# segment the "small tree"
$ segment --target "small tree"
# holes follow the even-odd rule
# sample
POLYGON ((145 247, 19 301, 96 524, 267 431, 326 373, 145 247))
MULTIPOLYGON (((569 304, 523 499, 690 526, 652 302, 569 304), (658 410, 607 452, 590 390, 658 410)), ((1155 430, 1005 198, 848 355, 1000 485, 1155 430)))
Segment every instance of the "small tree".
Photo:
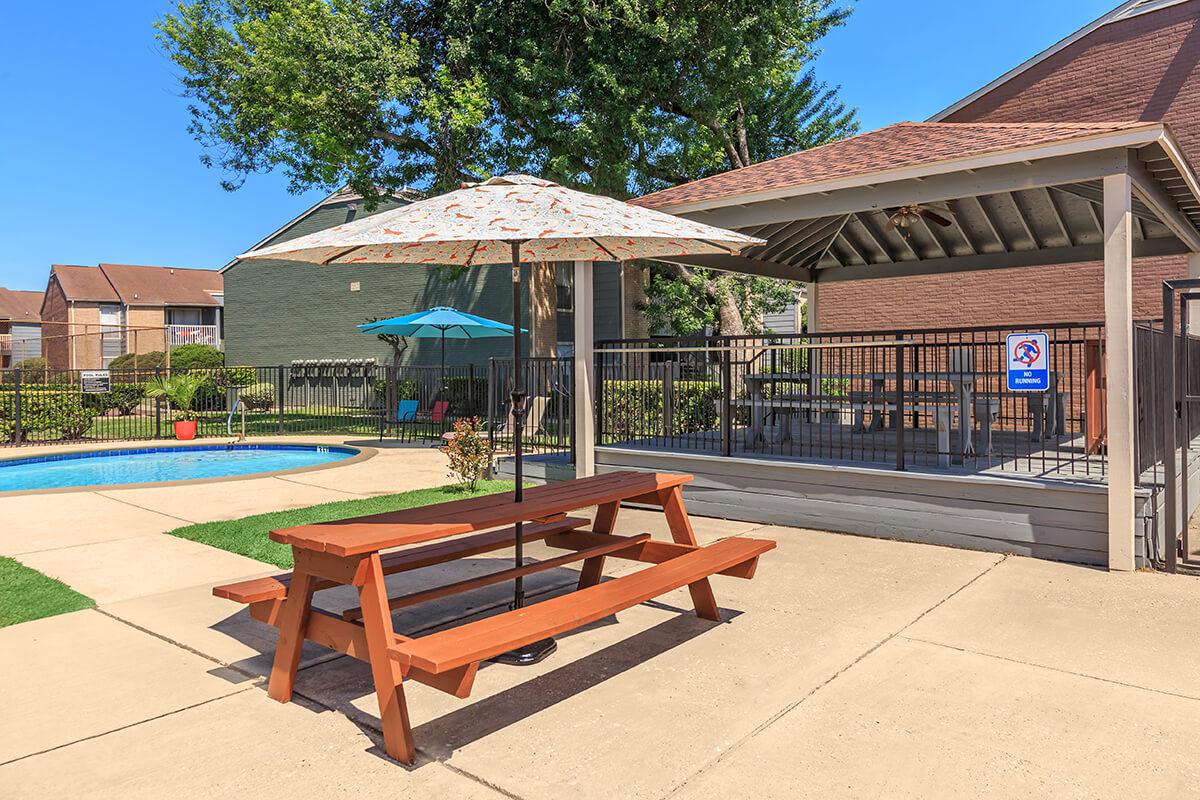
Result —
POLYGON ((152 398, 166 397, 175 413, 175 418, 180 421, 194 419, 195 415, 192 407, 196 395, 206 382, 206 377, 188 373, 176 373, 166 377, 160 376, 153 378, 146 383, 146 396, 152 398))
POLYGON ((486 438, 480 435, 481 422, 476 418, 458 420, 454 425, 454 430, 449 442, 443 449, 449 460, 450 476, 455 479, 463 490, 474 492, 480 479, 485 475, 490 464, 492 452, 486 438))

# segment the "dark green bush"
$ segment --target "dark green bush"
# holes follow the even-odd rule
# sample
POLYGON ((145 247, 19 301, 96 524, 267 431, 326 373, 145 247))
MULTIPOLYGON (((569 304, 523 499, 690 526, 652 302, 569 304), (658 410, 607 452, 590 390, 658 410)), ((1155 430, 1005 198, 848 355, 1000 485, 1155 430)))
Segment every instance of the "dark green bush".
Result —
MULTIPOLYGON (((618 380, 605 382, 602 400, 604 433, 622 438, 663 434, 664 420, 664 385, 662 380, 618 380)), ((717 407, 720 397, 720 384, 712 381, 674 381, 674 406, 670 433, 677 434, 713 430, 717 427, 719 417, 717 407)))
MULTIPOLYGON (((419 388, 417 379, 399 379, 397 383, 397 400, 414 399, 419 399, 419 388)), ((386 404, 388 380, 384 379, 377 379, 374 385, 374 394, 376 403, 381 407, 386 404)))
POLYGON ((110 371, 127 370, 150 371, 160 367, 165 368, 166 364, 165 352, 161 351, 151 351, 146 353, 136 354, 127 354, 116 357, 109 364, 110 371))
MULTIPOLYGON (((57 388, 22 389, 21 396, 22 441, 33 438, 43 440, 48 438, 75 439, 81 438, 90 428, 95 412, 84 405, 83 396, 76 388, 57 388)), ((0 391, 0 437, 11 442, 15 437, 15 391, 0 391)))
POLYGON ((259 381, 256 369, 251 366, 228 366, 213 371, 213 377, 217 386, 222 388, 239 387, 246 387, 254 385, 259 381))
POLYGON ((439 399, 449 401, 451 412, 456 416, 481 414, 486 412, 487 402, 487 378, 480 376, 452 376, 445 379, 439 399))
POLYGON ((239 397, 249 411, 268 411, 275 405, 275 387, 269 383, 257 383, 241 390, 239 397))
POLYGON ((224 354, 218 349, 210 345, 196 344, 188 344, 171 349, 171 369, 187 370, 224 367, 224 354))

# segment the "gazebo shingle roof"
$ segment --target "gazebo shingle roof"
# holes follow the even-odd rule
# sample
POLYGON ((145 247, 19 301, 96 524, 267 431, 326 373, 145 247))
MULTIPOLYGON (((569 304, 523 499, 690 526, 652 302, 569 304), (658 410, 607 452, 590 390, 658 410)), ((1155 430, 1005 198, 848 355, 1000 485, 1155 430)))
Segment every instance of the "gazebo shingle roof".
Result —
POLYGON ((747 193, 795 187, 864 174, 968 158, 996 152, 1010 151, 1148 126, 1155 123, 1131 121, 1127 122, 1064 123, 937 123, 903 122, 842 140, 652 193, 630 201, 637 205, 666 210, 678 205, 715 200, 747 193))

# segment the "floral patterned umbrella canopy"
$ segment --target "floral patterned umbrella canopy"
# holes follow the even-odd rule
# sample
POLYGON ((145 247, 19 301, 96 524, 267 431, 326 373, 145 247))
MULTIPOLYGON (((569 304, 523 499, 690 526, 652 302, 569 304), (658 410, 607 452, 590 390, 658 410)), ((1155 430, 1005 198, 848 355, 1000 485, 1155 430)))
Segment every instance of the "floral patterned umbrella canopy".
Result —
POLYGON ((745 247, 764 244, 762 240, 621 202, 611 198, 572 190, 532 176, 512 175, 493 178, 458 190, 241 255, 240 259, 279 258, 322 264, 382 263, 475 265, 510 262, 512 241, 520 242, 520 262, 563 261, 616 261, 721 253, 735 253, 745 247))
MULTIPOLYGON (((739 252, 743 247, 766 244, 761 240, 600 196, 572 190, 526 174, 495 177, 445 194, 244 254, 239 259, 274 258, 325 264, 391 263, 400 266, 418 264, 457 265, 512 263, 513 325, 518 325, 522 296, 519 263, 565 261, 605 262, 739 252)), ((515 501, 523 500, 522 437, 525 395, 522 384, 521 336, 513 336, 512 400, 515 501)), ((495 660, 512 664, 535 664, 555 650, 554 639, 545 639, 502 655, 495 660)), ((515 567, 523 565, 523 524, 514 525, 515 567)), ((524 605, 523 579, 518 575, 514 581, 514 609, 524 605)))

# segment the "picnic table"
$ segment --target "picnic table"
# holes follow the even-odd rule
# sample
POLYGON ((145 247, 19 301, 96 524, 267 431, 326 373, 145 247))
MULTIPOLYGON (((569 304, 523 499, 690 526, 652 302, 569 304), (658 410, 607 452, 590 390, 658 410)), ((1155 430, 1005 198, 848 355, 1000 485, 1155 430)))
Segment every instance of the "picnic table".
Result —
POLYGON ((691 475, 624 471, 529 488, 522 503, 507 495, 492 495, 387 513, 278 530, 270 538, 292 546, 296 566, 293 572, 214 587, 214 595, 249 605, 252 617, 280 628, 268 689, 269 696, 283 703, 291 699, 303 643, 308 640, 370 663, 377 695, 387 754, 407 764, 415 759, 415 751, 403 689, 404 680, 415 680, 460 698, 469 696, 479 663, 518 647, 592 623, 687 585, 696 615, 718 622, 719 612, 708 577, 718 574, 748 579, 753 577, 759 556, 775 547, 775 541, 734 536, 703 547, 698 544, 683 502, 681 487, 692 479, 691 475), (394 632, 392 613, 416 604, 582 561, 577 588, 573 592, 414 639, 394 632), (389 598, 384 576, 514 546, 514 523, 523 522, 522 540, 566 551, 563 555, 389 598), (616 535, 612 532, 623 501, 661 507, 672 541, 653 539, 650 534, 616 535), (313 606, 314 592, 341 584, 358 588, 360 605, 337 614, 313 606), (606 558, 624 559, 650 564, 646 568, 601 582, 606 558), (594 520, 567 514, 594 506, 598 508, 594 520))

